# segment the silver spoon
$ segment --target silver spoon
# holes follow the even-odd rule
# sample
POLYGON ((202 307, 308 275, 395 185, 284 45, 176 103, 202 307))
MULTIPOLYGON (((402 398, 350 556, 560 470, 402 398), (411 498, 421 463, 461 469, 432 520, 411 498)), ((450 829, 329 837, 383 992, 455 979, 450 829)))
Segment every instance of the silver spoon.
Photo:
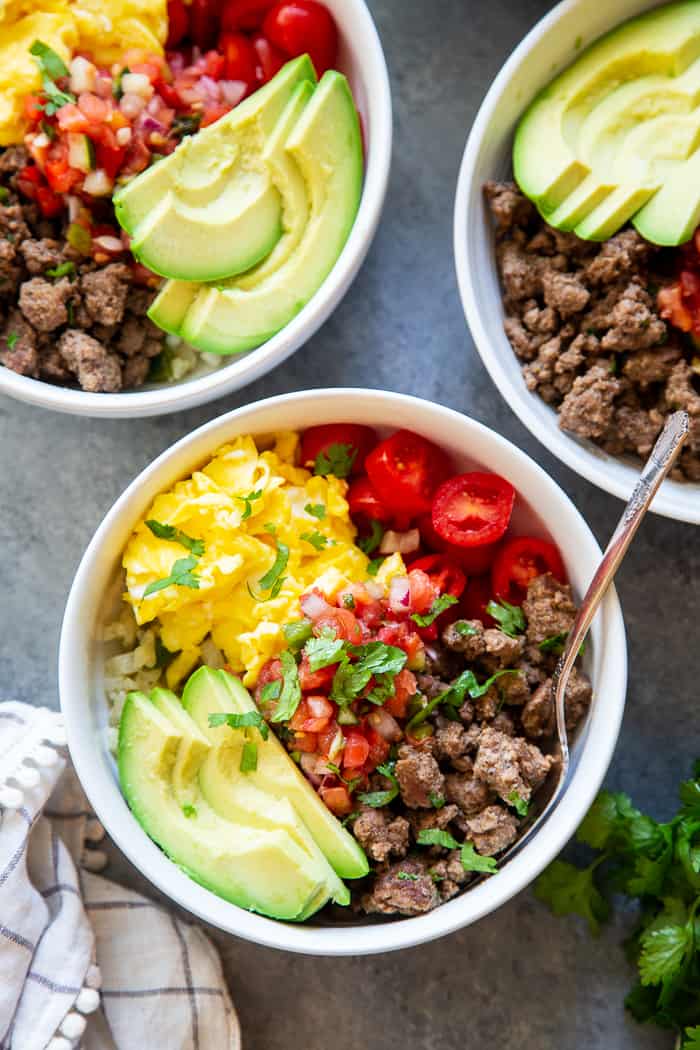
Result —
POLYGON ((570 757, 565 718, 565 696, 569 678, 581 646, 593 619, 659 487, 674 463, 688 434, 689 418, 685 411, 677 411, 669 417, 644 467, 630 499, 605 551, 599 566, 582 601, 553 676, 552 684, 557 736, 553 753, 555 761, 548 779, 549 795, 547 802, 521 836, 501 857, 502 861, 518 852, 532 837, 560 801, 568 779, 570 768, 570 757))

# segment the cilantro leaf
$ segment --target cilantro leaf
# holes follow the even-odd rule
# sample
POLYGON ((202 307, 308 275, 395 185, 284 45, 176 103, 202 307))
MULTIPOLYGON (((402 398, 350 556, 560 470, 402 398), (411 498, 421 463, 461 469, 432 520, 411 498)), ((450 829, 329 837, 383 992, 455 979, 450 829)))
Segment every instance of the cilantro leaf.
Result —
POLYGON ((523 818, 527 816, 529 808, 529 803, 524 799, 515 791, 512 791, 507 797, 507 801, 515 810, 519 817, 523 818))
POLYGON ((253 741, 246 741, 241 752, 240 771, 244 773, 256 771, 258 762, 258 751, 257 744, 253 741))
POLYGON ((276 679, 265 684, 261 691, 261 699, 263 703, 265 703, 279 699, 282 687, 282 680, 276 679))
POLYGON ((681 1046, 681 1050, 700 1050, 700 1026, 695 1026, 690 1028, 686 1028, 681 1046))
POLYGON ((437 828, 424 828, 418 832, 417 841, 418 845, 437 845, 449 849, 457 849, 461 847, 458 841, 447 831, 437 828))
POLYGON ((447 690, 432 699, 411 718, 406 727, 409 732, 425 721, 438 706, 445 706, 449 712, 456 712, 464 701, 467 695, 475 699, 485 695, 497 679, 506 674, 518 673, 517 669, 503 669, 496 672, 483 683, 479 683, 473 671, 467 669, 453 682, 447 690))
POLYGON ((398 782, 394 774, 395 762, 390 762, 378 765, 376 771, 391 781, 391 788, 385 790, 381 790, 357 795, 359 801, 373 808, 380 808, 392 802, 399 795, 399 789, 398 782))
POLYGON ((191 571, 197 566, 197 559, 192 556, 175 561, 173 565, 169 576, 152 582, 146 586, 143 595, 143 599, 171 585, 184 586, 194 589, 199 589, 199 578, 191 571))
POLYGON ((427 614, 412 614, 411 618, 418 626, 423 627, 431 626, 437 617, 448 608, 457 603, 458 598, 451 594, 444 594, 437 597, 433 602, 427 614))
POLYGON ((293 656, 289 651, 283 651, 279 658, 282 664, 283 678, 283 684, 276 710, 271 719, 274 722, 285 722, 292 718, 301 700, 301 691, 297 666, 293 656))
MULTIPOLYGON (((378 641, 373 641, 363 645, 347 645, 345 649, 346 658, 339 666, 334 677, 331 690, 331 698, 340 704, 349 703, 360 695, 373 677, 377 678, 382 675, 394 676, 402 670, 407 660, 407 654, 397 647, 378 641), (354 657, 356 662, 350 662, 348 656, 354 657)), ((383 687, 384 699, 393 694, 387 691, 391 684, 385 679, 379 679, 379 686, 383 687)), ((371 702, 384 702, 376 694, 371 702)))
POLYGON ((305 512, 321 521, 325 519, 326 515, 326 509, 324 504, 315 504, 307 503, 304 508, 305 512))
POLYGON ((6 340, 7 346, 9 350, 12 350, 18 341, 19 336, 16 332, 12 332, 7 335, 6 340))
POLYGON ((4 186, 0 186, 0 203, 4 203, 8 200, 10 196, 10 192, 8 188, 4 186))
POLYGON ((205 545, 203 540, 191 537, 174 526, 161 523, 153 519, 148 519, 145 523, 151 532, 158 538, 168 540, 179 544, 189 550, 193 554, 199 557, 203 555, 205 550, 205 545))
POLYGON ((568 632, 560 632, 546 638, 538 644, 538 649, 543 652, 552 652, 556 655, 562 655, 568 632))
POLYGON ((657 1011, 658 989, 642 985, 641 982, 637 982, 626 996, 624 1002, 625 1008, 629 1010, 634 1019, 640 1023, 644 1023, 652 1020, 657 1011))
POLYGON ((269 735, 269 728, 262 715, 258 710, 253 710, 242 713, 210 713, 208 717, 208 725, 213 728, 226 725, 232 728, 245 728, 253 727, 258 729, 263 740, 267 740, 269 735))
POLYGON ((465 842, 461 849, 460 858, 465 871, 470 871, 494 874, 498 871, 498 866, 495 858, 481 855, 477 853, 472 843, 465 842))
POLYGON ((380 522, 376 519, 371 519, 370 525, 371 529, 369 536, 362 537, 357 542, 357 546, 367 555, 371 555, 379 546, 384 534, 384 529, 380 522))
POLYGON ((467 621, 457 621, 452 625, 457 634, 461 636, 472 636, 478 634, 478 628, 473 624, 467 621))
POLYGON ((75 271, 75 264, 71 261, 67 261, 57 266, 57 267, 45 270, 45 275, 53 278, 59 278, 71 274, 75 271))
POLYGON ((311 671, 315 671, 338 662, 341 658, 345 645, 343 639, 336 638, 335 631, 329 628, 324 628, 320 636, 309 640, 304 647, 304 652, 307 657, 311 671))
POLYGON ((300 538, 308 543, 318 551, 323 550, 329 542, 327 537, 318 531, 311 532, 305 532, 300 534, 300 538))
POLYGON ((602 921, 608 917, 609 905, 598 889, 594 881, 596 862, 583 870, 565 861, 555 860, 538 878, 534 886, 534 893, 537 898, 548 906, 554 915, 578 914, 587 920, 591 933, 597 935, 602 921))
POLYGON ((615 830, 619 815, 617 796, 607 791, 601 791, 596 798, 579 828, 576 836, 579 841, 587 844, 596 849, 603 849, 615 830))
POLYGON ((513 605, 504 600, 499 603, 492 599, 486 606, 486 610, 489 615, 498 622, 500 628, 503 632, 511 637, 516 637, 524 632, 526 625, 524 615, 522 609, 518 606, 513 605))
MULTIPOLYGON (((258 581, 261 590, 270 590, 269 598, 277 597, 286 578, 282 575, 288 563, 289 557, 289 548, 280 541, 276 541, 276 556, 272 566, 258 581)), ((266 526, 267 530, 274 535, 276 531, 274 526, 266 526)), ((254 599, 261 600, 248 586, 249 592, 254 599)))
POLYGON ((30 54, 35 57, 41 72, 52 80, 69 75, 69 71, 62 58, 46 44, 37 39, 32 44, 29 49, 30 54))
POLYGON ((429 793, 429 799, 433 808, 440 809, 444 807, 446 801, 444 797, 433 792, 429 793))
POLYGON ((323 476, 334 475, 340 478, 346 478, 350 474, 359 450, 350 444, 332 443, 318 453, 314 465, 314 474, 323 476))
POLYGON ((191 819, 196 818, 197 814, 197 810, 195 806, 189 803, 184 803, 182 806, 182 811, 185 817, 191 819))
POLYGON ((402 870, 397 873, 397 878, 402 881, 418 881, 421 877, 418 873, 408 872, 402 870))
POLYGON ((683 812, 685 816, 700 820, 700 783, 697 779, 693 779, 682 782, 679 790, 679 794, 683 812))
POLYGON ((659 984, 675 976, 681 968, 688 952, 693 950, 694 942, 692 928, 687 925, 670 924, 660 928, 646 930, 640 939, 641 952, 638 964, 642 985, 659 984))
POLYGON ((248 493, 247 495, 235 497, 244 503, 244 510, 241 516, 241 521, 247 520, 251 516, 253 508, 252 506, 253 502, 261 498, 264 490, 260 489, 248 493))

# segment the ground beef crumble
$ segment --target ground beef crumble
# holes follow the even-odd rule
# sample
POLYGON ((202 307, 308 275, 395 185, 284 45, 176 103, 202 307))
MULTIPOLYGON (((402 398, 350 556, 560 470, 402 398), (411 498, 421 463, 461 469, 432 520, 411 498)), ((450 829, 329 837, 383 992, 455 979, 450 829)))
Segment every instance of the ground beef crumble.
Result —
MULTIPOLYGON (((385 915, 418 915, 451 898, 476 877, 464 867, 452 842, 425 844, 418 838, 424 831, 446 832, 459 843, 469 842, 480 855, 496 858, 517 839, 525 818, 519 815, 524 805, 533 804, 554 762, 548 751, 555 726, 550 683, 557 657, 548 647, 540 648, 542 641, 569 631, 576 612, 570 588, 548 574, 533 580, 523 604, 525 633, 514 638, 477 620, 468 621, 471 631, 466 634, 451 623, 442 632, 442 643, 431 651, 430 672, 418 676, 418 687, 428 697, 438 696, 467 667, 481 679, 506 668, 517 673, 501 676, 483 697, 463 702, 456 717, 449 719, 438 705, 428 721, 430 735, 419 741, 403 740, 395 751, 394 775, 398 794, 389 804, 375 809, 363 804, 350 825, 373 866, 373 873, 359 886, 354 905, 360 911, 385 915)), ((572 732, 586 715, 593 693, 586 674, 576 667, 567 690, 567 727, 572 732)), ((373 791, 391 789, 391 780, 376 773, 370 782, 373 791)))
POLYGON ((497 260, 503 289, 506 334, 521 363, 526 386, 558 410, 560 428, 597 444, 612 455, 647 457, 668 413, 682 407, 697 421, 673 475, 679 479, 700 480, 700 395, 696 389, 698 377, 691 363, 698 352, 658 315, 654 290, 668 279, 668 253, 643 240, 633 228, 626 228, 599 245, 549 227, 531 203, 512 182, 488 182, 483 190, 494 221, 497 260))
POLYGON ((156 292, 134 284, 132 267, 117 261, 102 266, 76 252, 65 240, 66 218, 47 220, 39 215, 36 205, 21 198, 14 190, 15 174, 29 161, 24 147, 12 147, 0 152, 0 185, 6 190, 0 210, 0 364, 26 376, 60 384, 79 386, 89 392, 113 392, 140 386, 147 380, 153 359, 163 351, 165 335, 144 316, 156 292), (69 272, 59 275, 67 263, 69 272))

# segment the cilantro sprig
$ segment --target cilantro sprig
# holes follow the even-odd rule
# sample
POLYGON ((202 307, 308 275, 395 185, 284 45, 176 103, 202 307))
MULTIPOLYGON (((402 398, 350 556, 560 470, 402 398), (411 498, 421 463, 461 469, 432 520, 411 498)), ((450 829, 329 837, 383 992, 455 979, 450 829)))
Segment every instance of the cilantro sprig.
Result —
POLYGON ((357 542, 357 546, 368 556, 374 552, 379 546, 384 535, 384 529, 380 522, 376 519, 372 519, 370 525, 370 534, 360 538, 357 542))
POLYGON ((245 521, 251 517, 253 509, 253 503, 261 498, 263 494, 263 489, 259 489, 250 492, 246 495, 235 497, 244 503, 244 510, 241 516, 241 521, 245 521))
MULTIPOLYGON (((276 556, 271 568, 259 579, 258 584, 262 591, 270 591, 269 596, 265 598, 255 594, 248 584, 248 591, 256 601, 265 601, 278 597, 286 578, 283 574, 287 566, 289 558, 289 547, 280 541, 276 539, 276 556)), ((274 530, 271 526, 268 530, 274 535, 274 530)))
POLYGON ((198 557, 203 556, 205 549, 205 545, 203 541, 192 537, 171 525, 161 523, 154 519, 148 519, 145 523, 149 530, 158 538, 168 540, 179 544, 188 550, 194 555, 198 557))
POLYGON ((245 729, 251 727, 258 729, 263 740, 267 740, 269 735, 269 728, 262 715, 258 710, 253 710, 242 713, 210 713, 208 717, 208 725, 213 728, 225 725, 231 728, 241 728, 245 729))
POLYGON ((540 877, 535 886, 535 895, 557 915, 576 914, 585 918, 593 935, 611 914, 613 894, 622 894, 639 903, 639 919, 634 933, 626 943, 630 960, 636 964, 639 977, 625 999, 625 1006, 636 1020, 678 1030, 680 1050, 700 1050, 700 998, 697 993, 700 975, 700 763, 696 764, 692 778, 679 785, 680 807, 671 821, 659 822, 638 810, 624 793, 601 792, 577 832, 577 840, 594 851, 593 859, 583 868, 558 858, 540 877))
POLYGON ((524 632, 526 627, 525 617, 521 608, 503 600, 500 603, 492 599, 486 606, 486 612, 496 621, 503 632, 511 637, 516 637, 524 632))
POLYGON ((270 720, 276 723, 287 721, 293 717, 301 700, 301 690, 296 662, 293 655, 289 651, 283 650, 279 657, 282 666, 283 682, 276 709, 270 720))
POLYGON ((329 445, 317 455, 314 464, 314 474, 323 476, 334 475, 340 478, 347 478, 351 472, 359 450, 350 444, 334 443, 329 445))
POLYGON ((437 617, 443 612, 451 606, 457 603, 458 599, 453 594, 442 594, 435 599, 432 604, 428 613, 424 614, 413 613, 411 618, 418 626, 423 627, 431 626, 437 617))
POLYGON ((193 571, 198 563, 197 558, 193 556, 176 560, 172 567, 171 572, 167 577, 153 581, 146 586, 143 595, 143 599, 171 585, 183 586, 193 589, 199 589, 200 585, 199 577, 193 571))
POLYGON ((491 857, 481 855, 477 853, 472 843, 468 842, 461 844, 447 831, 436 828, 427 828, 420 831, 417 838, 418 845, 436 845, 451 850, 460 849, 460 859, 465 871, 489 874, 497 873, 497 862, 491 857))
POLYGON ((448 689, 437 695, 418 711, 409 722, 406 727, 406 731, 410 732, 425 721, 438 706, 444 708, 448 717, 456 717, 456 712, 468 696, 473 699, 477 699, 486 694, 493 684, 502 676, 518 673, 517 669, 508 668, 497 671, 483 682, 479 683, 473 671, 468 669, 461 673, 448 689))
POLYGON ((399 795, 399 786, 398 781, 394 773, 396 763, 393 760, 377 766, 376 771, 388 779, 391 783, 390 789, 358 794, 358 800, 368 806, 375 808, 380 808, 391 803, 399 795))
POLYGON ((54 114, 64 105, 76 102, 76 96, 69 92, 61 90, 55 83, 59 78, 69 76, 69 71, 61 57, 47 45, 39 40, 35 40, 29 49, 30 54, 35 58, 42 77, 42 92, 46 100, 40 105, 48 117, 54 114))

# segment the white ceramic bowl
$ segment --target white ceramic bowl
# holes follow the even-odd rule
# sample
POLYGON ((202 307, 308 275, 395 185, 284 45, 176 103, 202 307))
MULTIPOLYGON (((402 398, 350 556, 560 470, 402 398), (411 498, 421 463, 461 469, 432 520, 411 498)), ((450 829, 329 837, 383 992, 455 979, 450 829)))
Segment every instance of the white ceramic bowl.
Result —
MULTIPOLYGON (((584 0, 564 0, 535 26, 509 58, 494 81, 478 113, 467 142, 458 178, 454 220, 454 248, 459 288, 466 317, 481 358, 505 400, 535 436, 572 469, 601 488, 623 499, 629 498, 639 473, 639 462, 612 457, 591 442, 575 438, 559 429, 555 410, 526 388, 520 365, 503 330, 504 314, 495 259, 491 225, 482 196, 483 183, 489 179, 511 178, 511 151, 514 128, 529 101, 562 69, 575 59, 576 49, 589 44, 606 31, 656 4, 643 0, 612 0, 600 5, 584 0)), ((672 518, 695 523, 700 522, 700 485, 665 480, 652 505, 653 511, 672 518)))
POLYGON ((20 375, 0 365, 0 392, 38 406, 76 415, 125 418, 157 415, 193 407, 241 388, 274 368, 304 344, 327 319, 350 287, 368 251, 378 224, 385 196, 391 160, 392 112, 388 73, 380 39, 365 0, 323 0, 335 18, 339 30, 340 46, 337 66, 348 78, 362 122, 366 155, 365 177, 360 207, 349 238, 333 269, 312 299, 288 325, 260 347, 246 354, 225 359, 222 365, 213 369, 201 361, 195 371, 176 384, 152 384, 133 392, 110 394, 90 393, 58 386, 20 375))
POLYGON ((574 589, 580 596, 590 580, 600 558, 600 549, 583 518, 565 494, 533 460, 497 434, 473 420, 438 405, 402 395, 372 390, 335 389, 289 394, 246 406, 212 421, 176 443, 135 479, 109 512, 86 551, 76 575, 66 609, 60 645, 60 692, 70 750, 78 775, 97 814, 116 844, 149 879, 185 908, 221 929, 264 945, 297 952, 326 955, 360 955, 407 947, 447 934, 494 910, 528 884, 559 852, 580 823, 603 780, 615 746, 623 713, 626 684, 626 648, 624 626, 617 596, 611 589, 595 621, 585 659, 596 693, 588 720, 573 749, 573 778, 558 807, 532 841, 495 876, 424 916, 389 922, 328 927, 289 924, 248 913, 210 893, 183 874, 143 832, 120 793, 115 767, 104 742, 108 711, 102 683, 104 654, 98 639, 102 624, 113 616, 121 553, 131 532, 156 495, 204 463, 220 445, 243 433, 254 433, 339 421, 365 423, 384 430, 410 426, 450 451, 458 467, 469 470, 474 465, 505 475, 519 491, 514 524, 518 531, 548 536, 559 545, 574 589))

